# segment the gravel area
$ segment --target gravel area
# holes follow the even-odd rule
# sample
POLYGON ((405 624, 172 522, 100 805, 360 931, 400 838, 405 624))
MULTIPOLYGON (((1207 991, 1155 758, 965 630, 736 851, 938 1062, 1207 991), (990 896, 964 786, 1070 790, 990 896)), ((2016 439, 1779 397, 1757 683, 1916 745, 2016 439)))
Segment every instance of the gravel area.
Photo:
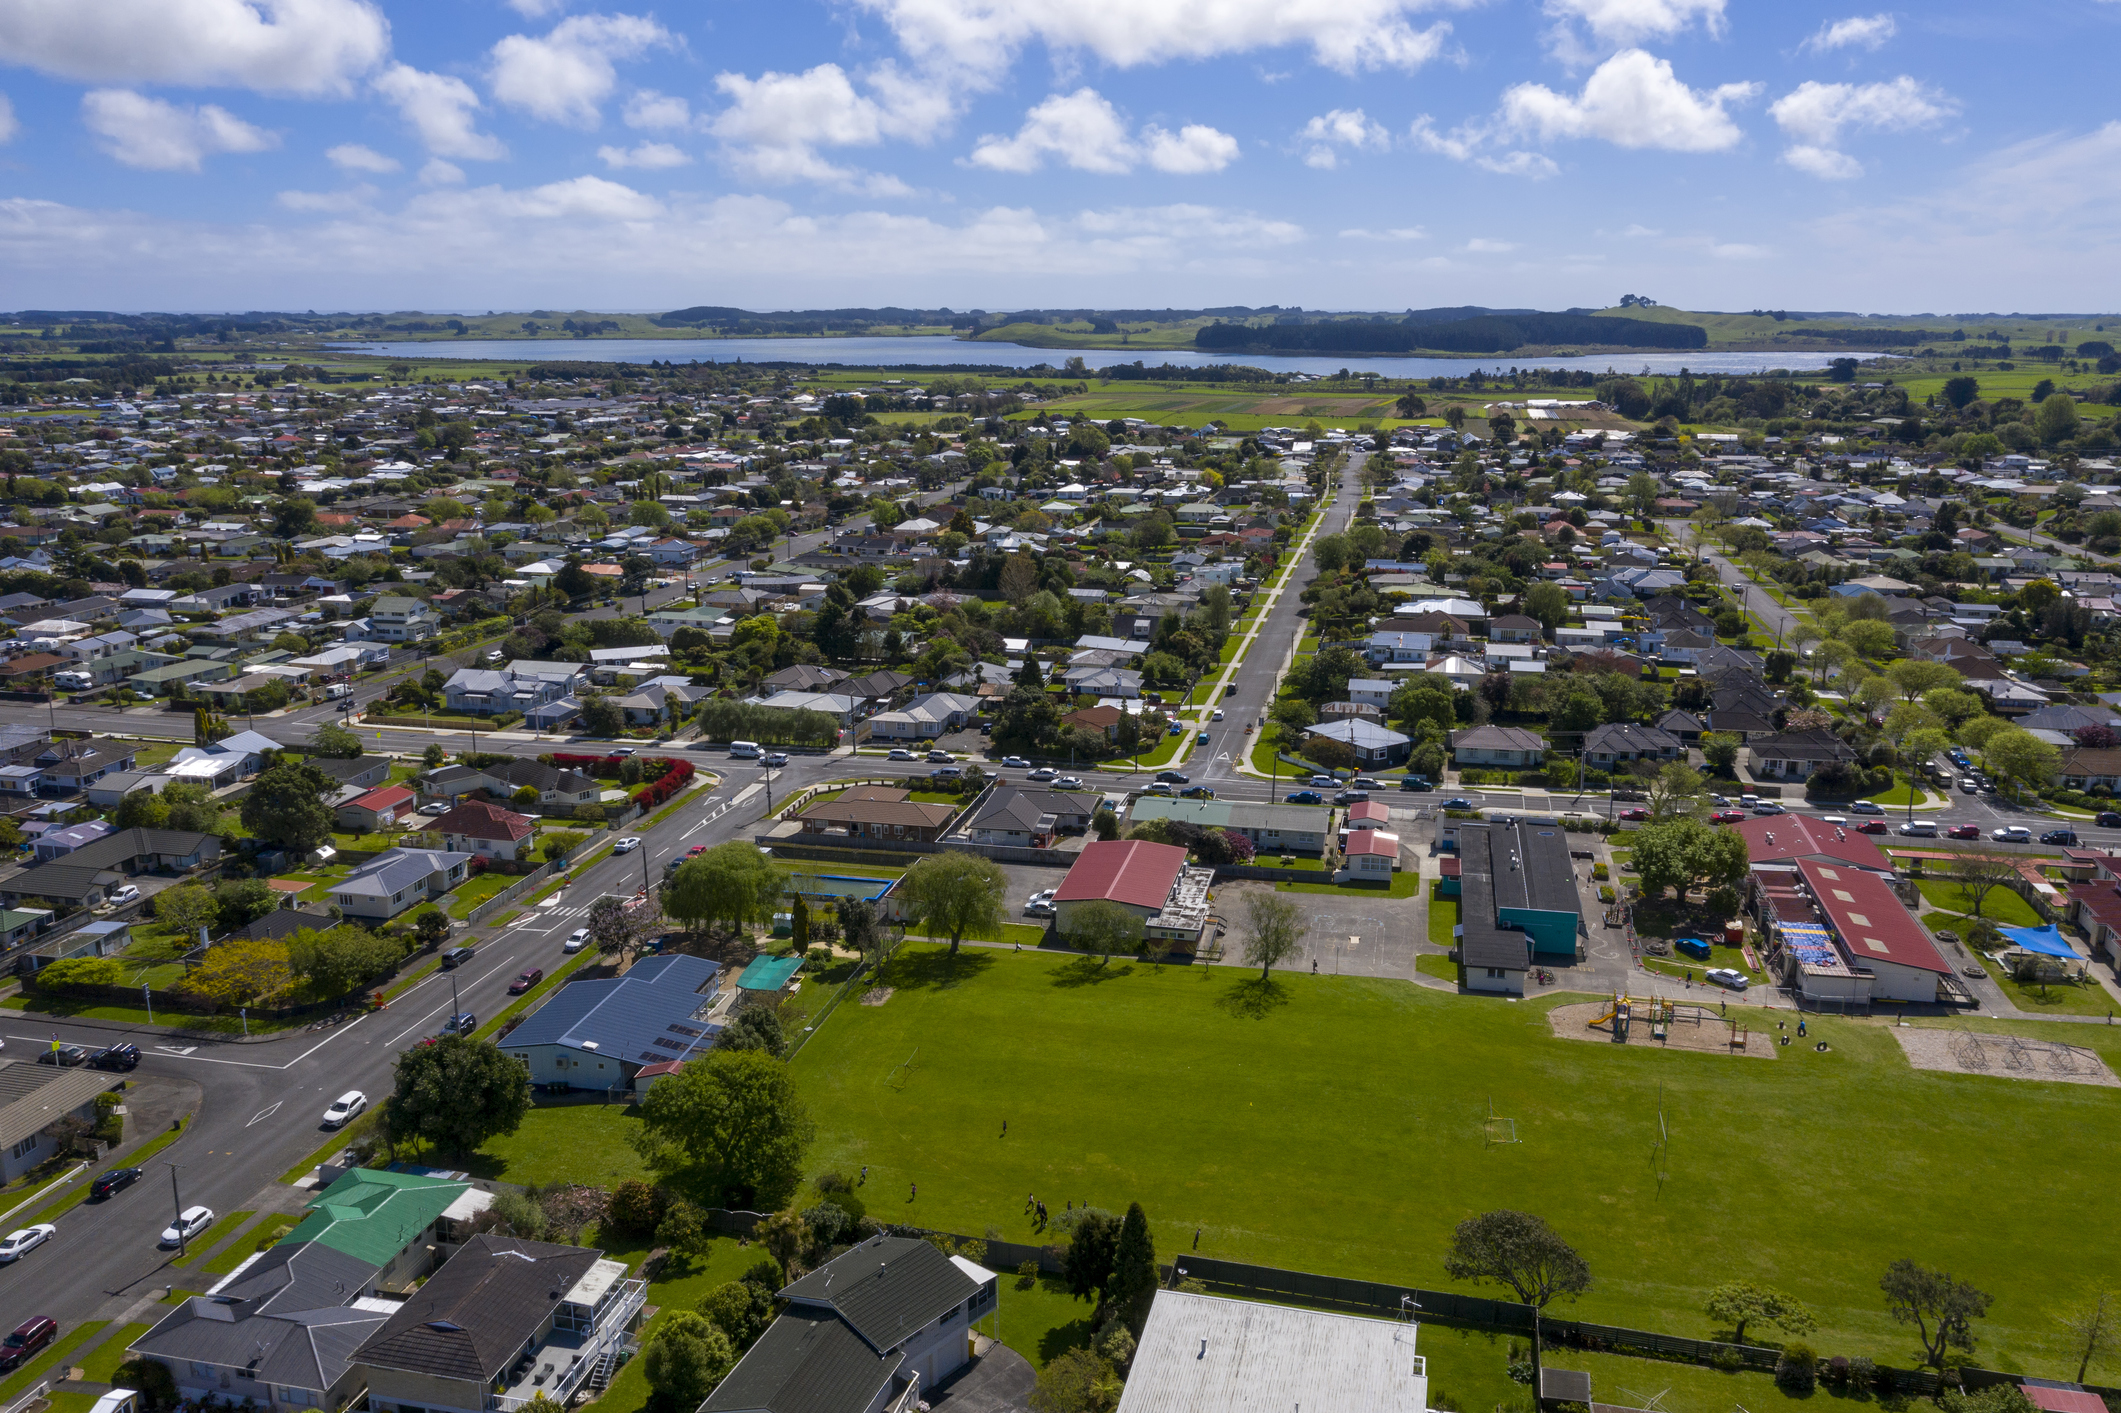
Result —
POLYGON ((2090 1050, 2042 1040, 1979 1033, 1947 1028, 1896 1026, 1891 1029, 1913 1068, 1985 1075, 2014 1079, 2121 1087, 2121 1083, 2102 1058, 2090 1050))
MULTIPOLYGON (((1731 1044, 1732 1031, 1728 1023, 1712 1015, 1695 1022, 1684 1018, 1666 1025, 1666 1040, 1653 1039, 1650 1025, 1639 1007, 1625 1043, 1630 1046, 1657 1049, 1675 1049, 1773 1060, 1776 1048, 1772 1032, 1751 1028, 1742 1047, 1731 1044)), ((1549 1012, 1548 1019, 1557 1038, 1615 1044, 1610 1020, 1594 1028, 1589 1024, 1610 1009, 1607 1001, 1561 1006, 1549 1012)))

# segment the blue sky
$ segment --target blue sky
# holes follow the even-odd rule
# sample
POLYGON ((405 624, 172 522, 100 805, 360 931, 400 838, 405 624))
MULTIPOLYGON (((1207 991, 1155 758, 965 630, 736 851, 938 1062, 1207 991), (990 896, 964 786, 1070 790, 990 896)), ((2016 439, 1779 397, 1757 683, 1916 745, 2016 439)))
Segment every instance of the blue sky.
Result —
POLYGON ((4 0, 0 19, 0 307, 426 309, 751 307, 1299 304, 1315 308, 1610 304, 1627 292, 1696 308, 1778 307, 1898 312, 2104 310, 2114 307, 2121 124, 2109 79, 2121 47, 2121 0, 1931 3, 1907 9, 1748 0, 739 0, 655 8, 564 0, 4 0))

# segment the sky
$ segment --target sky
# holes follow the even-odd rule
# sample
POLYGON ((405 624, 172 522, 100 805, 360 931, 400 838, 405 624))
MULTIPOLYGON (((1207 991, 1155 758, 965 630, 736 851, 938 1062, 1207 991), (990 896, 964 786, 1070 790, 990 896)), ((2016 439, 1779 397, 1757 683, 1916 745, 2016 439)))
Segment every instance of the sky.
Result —
POLYGON ((0 0, 0 308, 427 310, 918 307, 1607 307, 1629 293, 1688 308, 1930 312, 2104 312, 2120 307, 2121 105, 2109 80, 2121 48, 2121 0, 1930 1, 1907 10, 1783 0, 735 0, 654 8, 580 0, 0 0))

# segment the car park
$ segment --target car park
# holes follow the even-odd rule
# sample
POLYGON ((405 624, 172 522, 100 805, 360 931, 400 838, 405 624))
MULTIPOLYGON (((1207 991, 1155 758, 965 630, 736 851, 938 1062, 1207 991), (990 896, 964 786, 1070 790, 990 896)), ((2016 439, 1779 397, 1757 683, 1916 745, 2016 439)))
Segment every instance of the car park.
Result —
POLYGON ((1980 828, 1977 824, 1969 823, 1964 823, 1951 826, 1944 831, 1947 838, 1964 840, 1980 838, 1980 828))
POLYGON ((477 1018, 474 1012, 463 1011, 454 1014, 446 1020, 442 1034, 468 1037, 477 1029, 477 1018))
POLYGON ((143 1176, 143 1169, 136 1167, 123 1167, 109 1170, 97 1176, 90 1186, 89 1198, 93 1201, 102 1201, 131 1185, 143 1176))
POLYGON ((1889 825, 1883 819, 1868 819, 1863 821, 1856 826, 1857 832, 1872 835, 1883 835, 1889 832, 1889 825))
POLYGON ((1211 788, 1201 785, 1192 785, 1180 790, 1180 796, 1187 798, 1210 799, 1215 798, 1215 791, 1211 788))
POLYGON ((2080 841, 2073 828, 2058 828, 2043 832, 2039 837, 2039 842, 2043 844, 2076 847, 2080 841))
POLYGON ((1619 812, 1617 817, 1620 821, 1629 822, 1638 822, 1650 820, 1650 813, 1646 808, 1634 807, 1619 812))
POLYGON ((1058 772, 1051 768, 1042 767, 1030 771, 1026 777, 1027 781, 1042 782, 1040 783, 1053 781, 1058 778, 1058 772))
POLYGON ((613 854, 622 854, 629 853, 638 848, 642 841, 638 836, 626 836, 621 838, 613 845, 613 854))
POLYGON ((475 948, 468 946, 459 946, 443 953, 440 961, 441 969, 451 970, 471 960, 475 953, 475 948))
POLYGON ((328 1127, 337 1127, 353 1119, 366 1110, 368 1102, 364 1093, 358 1090, 349 1090, 334 1100, 324 1113, 322 1123, 328 1127))
POLYGON ((1743 973, 1727 968, 1710 968, 1703 973, 1704 980, 1738 991, 1745 991, 1750 984, 1749 979, 1743 973))
POLYGON ((129 1072, 138 1066, 141 1056, 138 1047, 130 1042, 122 1042, 92 1053, 87 1062, 91 1068, 108 1071, 129 1072))
POLYGON ((1992 830, 1990 836, 1991 840, 1997 842, 2030 843, 2033 838, 2031 830, 2024 826, 2003 826, 1992 830))
POLYGON ((584 927, 577 929, 570 934, 563 946, 563 952, 567 954, 578 953, 587 943, 590 937, 589 928, 584 927))
POLYGON ((80 1066, 87 1060, 89 1053, 84 1046, 70 1044, 56 1045, 39 1052, 36 1062, 64 1068, 80 1066))
POLYGON ((543 978, 544 974, 541 968, 532 968, 523 972, 509 984, 508 993, 514 995, 523 994, 538 984, 543 978))
POLYGON ((1979 793, 1980 789, 1979 785, 1972 778, 1961 778, 1958 782, 1958 788, 1967 795, 1975 795, 1979 793))
POLYGON ((1001 762, 1002 766, 1010 768, 1029 768, 1031 763, 1028 759, 1017 756, 1005 756, 1001 762))
POLYGON ((48 1223, 39 1223, 8 1233, 4 1238, 0 1238, 0 1264, 10 1263, 49 1240, 56 1235, 56 1227, 48 1223))
POLYGON ((1155 777, 1156 780, 1166 783, 1180 785, 1190 783, 1189 778, 1186 774, 1173 770, 1160 771, 1155 777))
POLYGON ((208 1228, 216 1218, 212 1209, 204 1206, 194 1206, 183 1210, 174 1221, 161 1232, 160 1243, 164 1246, 176 1246, 208 1228))
POLYGON ((1307 789, 1291 792, 1285 796, 1285 803, 1307 805, 1324 805, 1325 797, 1316 791, 1307 789))
POLYGON ((887 760, 894 761, 914 761, 920 759, 913 751, 902 748, 894 748, 887 754, 887 760))
POLYGON ((26 1321, 0 1341, 0 1371, 12 1370, 33 1357, 56 1338, 59 1326, 49 1317, 38 1316, 26 1321))

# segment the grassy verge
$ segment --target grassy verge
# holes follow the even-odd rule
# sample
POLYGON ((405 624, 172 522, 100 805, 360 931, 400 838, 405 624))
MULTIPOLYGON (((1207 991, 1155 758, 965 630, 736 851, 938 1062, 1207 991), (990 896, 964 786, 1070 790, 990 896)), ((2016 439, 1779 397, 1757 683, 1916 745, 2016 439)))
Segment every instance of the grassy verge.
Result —
MULTIPOLYGON (((242 1035, 246 1032, 241 1018, 217 1015, 205 1016, 163 1011, 151 1016, 144 1008, 85 1002, 66 998, 19 994, 0 1000, 0 1008, 58 1017, 116 1021, 133 1024, 150 1024, 176 1030, 242 1035)), ((297 1020, 274 1020, 254 1018, 249 1021, 248 1033, 252 1035, 298 1028, 307 1022, 297 1020)))
POLYGON ((253 1216, 254 1211, 244 1210, 222 1215, 204 1232, 187 1242, 187 1253, 171 1261, 172 1266, 185 1267, 201 1260, 211 1247, 220 1240, 232 1234, 241 1223, 253 1216))
POLYGON ((671 801, 635 826, 644 833, 670 817, 687 802, 696 790, 711 787, 719 783, 719 777, 699 772, 692 782, 671 801))
POLYGON ((520 876, 484 871, 478 876, 463 883, 451 894, 447 912, 450 917, 464 921, 475 908, 497 895, 519 880, 520 876))
POLYGON ((1451 960, 1446 956, 1425 952, 1416 957, 1416 970, 1423 974, 1438 977, 1463 987, 1464 983, 1462 964, 1451 960))
POLYGON ((291 1226, 296 1218, 290 1214, 267 1213, 262 1221, 258 1222, 210 1259, 198 1265, 198 1273, 203 1276, 227 1276, 246 1260, 270 1244, 267 1238, 260 1234, 277 1228, 283 1223, 291 1226))
POLYGON ((1364 881, 1351 881, 1343 883, 1313 883, 1276 881, 1272 886, 1278 891, 1320 894, 1340 897, 1375 896, 1404 899, 1416 896, 1422 887, 1419 874, 1408 872, 1395 873, 1389 885, 1364 881))
POLYGON ((114 1380, 116 1369, 128 1359, 128 1347, 153 1327, 145 1322, 122 1326, 107 1337, 92 1351, 83 1358, 80 1365, 86 1382, 110 1383, 114 1380))
POLYGON ((83 1323, 59 1339, 50 1349, 0 1384, 0 1403, 10 1402, 55 1367, 89 1339, 107 1326, 108 1321, 97 1320, 83 1323))
MULTIPOLYGON (((2038 927, 2042 921, 2028 902, 2008 887, 1996 887, 1987 892, 1982 901, 1981 916, 2001 927, 2038 927)), ((1926 878, 1919 881, 1917 886, 1924 900, 1934 908, 1950 914, 1971 915, 1975 911, 1964 885, 1952 881, 1926 878)), ((1938 919, 1936 925, 1958 928, 1965 935, 1963 922, 1938 919)))
POLYGON ((305 1178, 326 1160, 335 1156, 355 1139, 376 1126, 383 1114, 383 1106, 379 1101, 363 1115, 335 1131, 333 1136, 293 1167, 282 1174, 278 1180, 283 1184, 293 1184, 305 1178))
POLYGON ((1433 892, 1429 902, 1428 927, 1428 940, 1433 945, 1448 948, 1456 945, 1454 930, 1459 925, 1461 902, 1460 898, 1435 896, 1433 892))
MULTIPOLYGON (((1016 923, 1004 923, 1001 928, 999 938, 967 939, 988 942, 1012 943, 1023 946, 1036 947, 1042 943, 1046 935, 1046 928, 1042 926, 1016 923)), ((926 933, 908 933, 909 938, 918 936, 947 946, 947 937, 938 938, 926 933)))
POLYGON ((22 1187, 12 1192, 0 1193, 0 1212, 8 1212, 28 1206, 56 1184, 64 1180, 69 1173, 74 1173, 79 1160, 65 1163, 59 1171, 22 1187))

